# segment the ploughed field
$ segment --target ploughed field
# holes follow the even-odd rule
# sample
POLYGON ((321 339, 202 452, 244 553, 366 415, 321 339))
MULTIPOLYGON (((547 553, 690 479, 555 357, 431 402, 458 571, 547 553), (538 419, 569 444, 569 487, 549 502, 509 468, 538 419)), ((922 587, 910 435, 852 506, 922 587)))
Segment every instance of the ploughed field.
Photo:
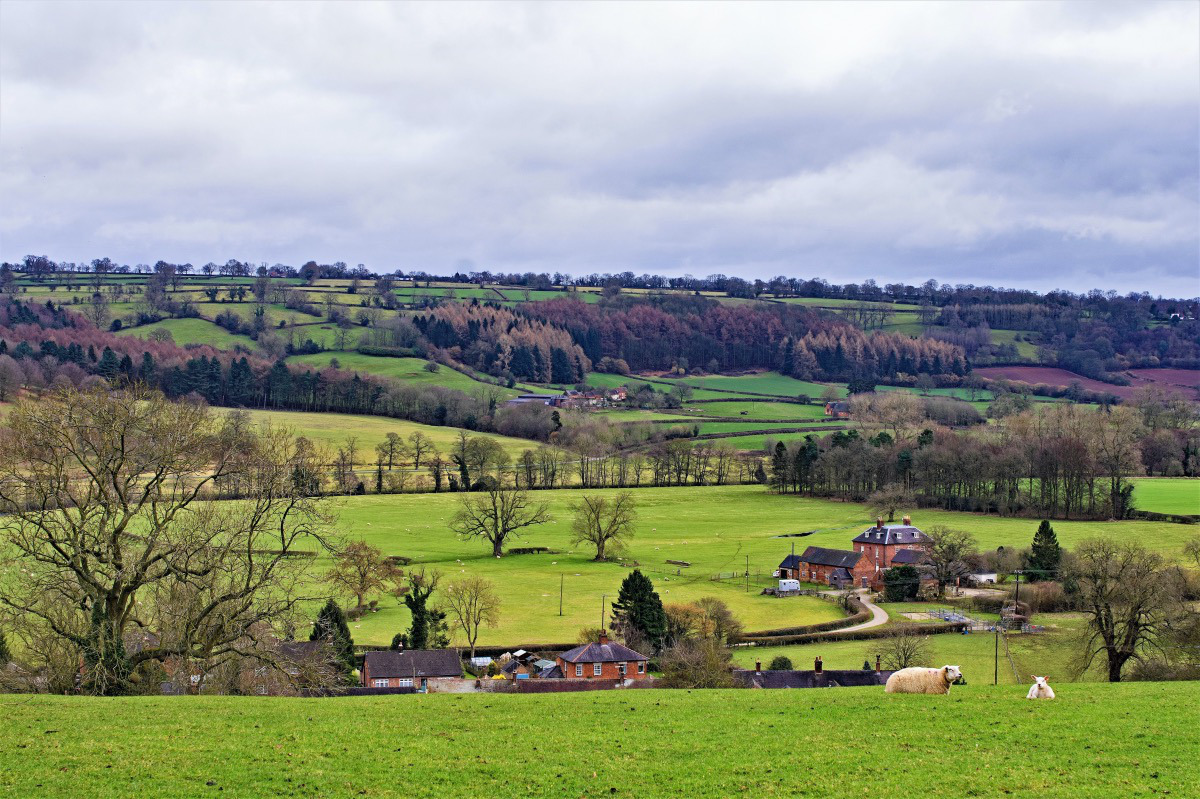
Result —
POLYGON ((1200 728, 1196 716, 1200 685, 1191 682, 1057 685, 1058 700, 1025 701, 1025 686, 956 686, 949 696, 886 695, 882 688, 692 691, 636 690, 544 695, 420 695, 327 699, 200 697, 102 699, 43 696, 13 699, 0 714, 0 794, 15 796, 118 797, 272 796, 331 797, 629 796, 644 797, 814 796, 1027 797, 1086 799, 1200 795, 1200 728))
MULTIPOLYGON (((784 556, 811 545, 849 550, 852 537, 867 527, 872 517, 865 505, 770 494, 762 485, 635 489, 640 518, 623 563, 593 563, 594 549, 570 543, 571 504, 586 493, 616 493, 612 491, 561 490, 532 492, 533 501, 548 503, 552 521, 526 530, 510 547, 547 547, 552 553, 492 557, 490 545, 481 540, 462 541, 448 528, 460 495, 442 494, 365 496, 338 500, 340 526, 349 538, 362 538, 389 555, 399 555, 442 571, 446 579, 477 573, 495 581, 503 603, 500 626, 482 630, 481 645, 572 642, 581 627, 599 625, 605 593, 610 604, 633 561, 653 580, 665 603, 715 596, 725 601, 749 630, 796 626, 837 619, 841 612, 830 603, 807 597, 780 600, 759 594, 784 556), (560 584, 563 597, 563 616, 558 616, 560 584), (780 535, 807 532, 811 535, 784 538, 780 535), (749 566, 749 592, 742 575, 749 566), (686 567, 669 564, 669 560, 691 563, 686 567), (712 580, 718 573, 734 579, 712 580)), ((1098 522, 1053 521, 1059 541, 1068 549, 1084 539, 1103 535, 1134 539, 1175 559, 1186 541, 1198 533, 1195 526, 1149 521, 1098 522)), ((916 526, 944 525, 971 531, 982 549, 1029 546, 1039 520, 923 510, 913 513, 916 526)), ((358 643, 386 644, 409 624, 408 611, 389 596, 382 597, 378 610, 351 624, 358 643)), ((329 565, 323 557, 317 568, 329 565)))

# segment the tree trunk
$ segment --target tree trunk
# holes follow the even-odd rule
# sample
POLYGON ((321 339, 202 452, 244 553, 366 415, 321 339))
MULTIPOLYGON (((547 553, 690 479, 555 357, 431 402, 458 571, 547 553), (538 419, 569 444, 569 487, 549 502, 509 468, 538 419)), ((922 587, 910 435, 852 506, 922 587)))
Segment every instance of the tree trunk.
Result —
POLYGON ((1124 663, 1126 659, 1118 653, 1110 651, 1108 654, 1108 681, 1111 683, 1121 682, 1121 674, 1124 663))
POLYGON ((493 542, 493 557, 501 557, 503 553, 502 547, 503 545, 503 539, 494 539, 493 542))

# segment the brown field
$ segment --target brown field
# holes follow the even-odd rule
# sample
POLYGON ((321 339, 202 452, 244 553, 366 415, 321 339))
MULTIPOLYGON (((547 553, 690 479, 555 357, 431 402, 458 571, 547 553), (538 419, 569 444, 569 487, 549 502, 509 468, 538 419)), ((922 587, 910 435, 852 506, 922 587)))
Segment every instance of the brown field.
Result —
MULTIPOLYGON (((1000 378, 1032 384, 1067 387, 1076 381, 1083 388, 1090 391, 1105 392, 1124 398, 1131 397, 1137 386, 1119 386, 1088 378, 1061 368, 1038 366, 1000 366, 973 369, 973 373, 985 378, 1000 378)), ((1186 372, 1190 370, 1138 370, 1142 371, 1171 371, 1186 372)))
POLYGON ((1142 386, 1155 384, 1166 388, 1180 390, 1200 400, 1200 369, 1177 369, 1159 368, 1157 369, 1133 369, 1126 372, 1133 384, 1134 388, 1142 386))

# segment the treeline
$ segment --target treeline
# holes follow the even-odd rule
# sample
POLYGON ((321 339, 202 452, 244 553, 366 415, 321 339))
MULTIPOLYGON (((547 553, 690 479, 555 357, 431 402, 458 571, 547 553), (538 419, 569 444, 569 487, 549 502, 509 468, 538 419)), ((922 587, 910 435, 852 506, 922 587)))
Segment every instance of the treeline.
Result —
POLYGON ((1194 476, 1200 473, 1200 439, 1195 408, 1187 402, 1149 392, 1132 404, 1101 411, 1064 403, 1040 406, 1007 417, 986 432, 965 433, 936 428, 883 431, 869 438, 855 430, 776 445, 770 457, 769 480, 774 491, 864 500, 881 493, 904 497, 898 501, 951 510, 1063 518, 1126 519, 1134 509, 1130 477, 1150 473, 1194 476))
POLYGON ((758 368, 776 369, 801 379, 851 380, 857 378, 890 378, 921 373, 964 375, 968 367, 962 349, 948 343, 887 333, 866 334, 836 317, 793 306, 728 306, 705 297, 667 297, 623 298, 589 305, 570 297, 522 305, 517 312, 565 328, 590 360, 598 363, 605 358, 624 362, 633 372, 700 369, 714 372, 758 368))

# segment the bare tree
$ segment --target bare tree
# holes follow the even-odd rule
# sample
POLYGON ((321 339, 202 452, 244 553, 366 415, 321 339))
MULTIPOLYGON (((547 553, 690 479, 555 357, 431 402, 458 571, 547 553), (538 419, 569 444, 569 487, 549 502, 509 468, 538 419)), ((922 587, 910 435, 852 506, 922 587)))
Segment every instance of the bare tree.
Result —
POLYGON ((885 486, 868 496, 868 505, 872 513, 879 516, 886 515, 889 523, 894 521, 896 511, 906 507, 913 507, 917 503, 914 495, 900 484, 893 483, 885 486))
POLYGON ((501 601, 492 582, 483 577, 473 576, 449 583, 443 591, 443 603, 452 618, 453 625, 462 631, 470 649, 471 657, 475 657, 475 649, 481 626, 495 627, 499 622, 501 601))
POLYGON ((502 557, 504 542, 522 529, 549 521, 550 517, 545 503, 533 504, 527 491, 492 488, 485 492, 462 496, 458 510, 450 523, 450 527, 464 540, 477 537, 486 539, 492 544, 494 557, 502 557))
POLYGON ((262 632, 291 622, 311 582, 309 558, 293 557, 302 545, 324 545, 328 521, 319 502, 297 491, 293 482, 295 440, 282 431, 220 420, 201 405, 170 402, 155 392, 62 389, 14 407, 0 432, 0 551, 0 602, 44 639, 59 643, 84 665, 84 689, 99 694, 128 693, 147 668, 174 659, 211 665, 232 657, 272 658, 262 632), (237 492, 243 499, 236 502, 202 502, 215 491, 237 492), (137 631, 147 632, 137 646, 127 648, 126 639, 137 631))
POLYGON ((913 625, 904 624, 894 627, 890 635, 874 640, 867 653, 868 661, 876 656, 880 657, 882 669, 894 671, 909 667, 929 665, 931 657, 928 637, 913 625))
POLYGON ((966 558, 977 550, 977 544, 975 538, 967 532, 939 526, 928 528, 926 533, 930 540, 928 554, 938 584, 939 596, 944 595, 946 585, 958 578, 971 572, 966 558))
POLYGON ((434 451, 433 444, 427 436, 418 430, 413 432, 409 437, 409 444, 413 459, 413 465, 414 469, 420 469, 422 459, 426 454, 434 451))
POLYGON ((1172 630, 1173 621, 1189 612, 1181 602, 1177 573, 1167 569, 1161 555, 1147 550, 1137 542, 1121 542, 1107 537, 1083 541, 1074 551, 1066 570, 1066 582, 1071 585, 1081 608, 1090 619, 1083 643, 1079 669, 1084 671, 1099 655, 1106 659, 1108 681, 1121 682, 1123 669, 1130 660, 1142 661, 1149 652, 1162 649, 1172 630))
MULTIPOLYGON (((376 446, 377 454, 382 457, 389 471, 393 469, 395 461, 399 458, 403 457, 406 449, 400 436, 394 432, 389 432, 381 443, 376 446)), ((420 432, 412 434, 415 436, 420 432)))
POLYGON ((334 553, 334 567, 326 574, 326 581, 335 587, 355 597, 358 609, 363 609, 365 596, 372 593, 392 591, 404 573, 381 550, 362 541, 354 541, 334 553))
POLYGON ((567 505, 574 513, 571 544, 586 542, 595 546, 596 553, 594 560, 601 561, 619 552, 628 538, 632 537, 637 517, 636 502, 632 492, 622 491, 610 497, 600 494, 585 496, 579 501, 567 505))

